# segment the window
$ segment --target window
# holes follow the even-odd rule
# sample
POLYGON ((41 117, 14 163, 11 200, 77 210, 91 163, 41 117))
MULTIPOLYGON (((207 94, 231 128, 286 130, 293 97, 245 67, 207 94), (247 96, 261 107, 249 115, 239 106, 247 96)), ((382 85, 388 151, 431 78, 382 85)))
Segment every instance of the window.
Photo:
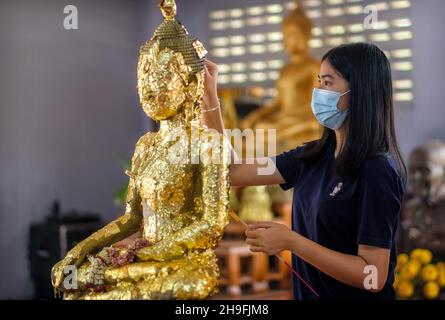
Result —
MULTIPOLYGON (((412 39, 411 0, 392 0, 388 1, 370 0, 302 0, 306 13, 313 20, 312 38, 309 43, 313 56, 320 58, 329 49, 342 43, 365 42, 376 43, 385 53, 392 63, 394 86, 394 98, 397 105, 411 104, 414 99, 412 73, 413 68, 411 43, 412 39), (367 6, 372 9, 377 9, 378 21, 370 29, 365 28, 364 21, 369 14, 364 12, 367 6)), ((271 89, 279 75, 279 71, 288 57, 283 51, 281 24, 289 9, 294 9, 294 1, 285 0, 271 0, 266 3, 262 0, 251 0, 247 1, 225 1, 214 6, 221 6, 209 12, 210 53, 221 66, 220 70, 222 86, 246 87, 253 85, 260 85, 271 89)))

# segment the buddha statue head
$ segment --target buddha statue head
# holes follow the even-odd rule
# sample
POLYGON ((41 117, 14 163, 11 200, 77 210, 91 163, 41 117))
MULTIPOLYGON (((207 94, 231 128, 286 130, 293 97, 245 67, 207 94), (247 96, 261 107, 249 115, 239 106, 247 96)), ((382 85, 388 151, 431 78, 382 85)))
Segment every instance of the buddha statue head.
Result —
POLYGON ((313 25, 311 19, 309 19, 304 10, 301 0, 294 0, 295 4, 295 7, 285 18, 282 25, 283 39, 284 48, 286 52, 290 55, 303 54, 307 52, 309 47, 309 41, 311 37, 311 33, 313 25))
POLYGON ((141 47, 138 66, 138 92, 141 105, 148 116, 155 120, 165 120, 182 113, 190 117, 195 117, 203 96, 204 80, 204 59, 207 52, 202 44, 195 38, 190 36, 185 28, 176 18, 176 5, 174 0, 162 0, 159 5, 165 20, 159 25, 151 39, 141 47))
POLYGON ((432 140, 414 149, 411 154, 409 160, 410 185, 414 196, 420 198, 428 205, 433 205, 440 201, 445 199, 445 144, 437 140, 432 140))

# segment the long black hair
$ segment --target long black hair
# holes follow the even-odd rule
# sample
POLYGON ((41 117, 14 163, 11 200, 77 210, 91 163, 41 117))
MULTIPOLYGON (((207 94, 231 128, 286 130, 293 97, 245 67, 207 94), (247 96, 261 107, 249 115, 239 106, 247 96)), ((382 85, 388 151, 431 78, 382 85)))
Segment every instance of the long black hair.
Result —
MULTIPOLYGON (((376 45, 364 43, 354 43, 340 46, 332 49, 325 54, 321 61, 327 60, 335 70, 341 74, 345 80, 349 82, 350 96, 350 112, 346 124, 346 140, 335 161, 334 170, 337 176, 350 176, 357 173, 365 160, 387 153, 394 155, 398 170, 402 177, 406 178, 406 168, 401 155, 396 138, 394 123, 394 114, 392 80, 390 63, 384 53, 376 45)), ((305 162, 312 163, 320 161, 329 152, 334 152, 336 143, 335 131, 325 127, 321 139, 307 143, 300 156, 305 162)))

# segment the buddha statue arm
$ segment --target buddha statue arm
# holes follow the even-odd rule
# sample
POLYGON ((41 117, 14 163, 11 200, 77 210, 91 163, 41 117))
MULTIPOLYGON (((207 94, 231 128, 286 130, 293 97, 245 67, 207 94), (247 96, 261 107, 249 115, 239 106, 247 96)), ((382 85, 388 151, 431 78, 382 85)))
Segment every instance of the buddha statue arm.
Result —
POLYGON ((121 240, 137 232, 140 227, 140 224, 142 220, 142 212, 140 208, 138 208, 139 205, 134 185, 133 179, 130 177, 126 205, 126 209, 123 215, 108 224, 82 241, 71 250, 67 255, 72 255, 81 260, 77 262, 80 264, 85 256, 90 253, 96 252, 104 247, 109 246, 116 242, 121 240))
MULTIPOLYGON (((84 260, 86 256, 127 237, 138 231, 142 220, 142 211, 140 198, 134 183, 134 178, 130 175, 126 200, 126 208, 124 214, 115 220, 111 222, 79 243, 67 253, 67 255, 52 268, 52 283, 55 288, 60 288, 64 277, 63 271, 66 266, 73 265, 79 267, 84 260)), ((136 151, 132 163, 132 168, 134 168, 137 153, 136 151)))
POLYGON ((203 249, 212 248, 217 245, 223 234, 223 230, 228 222, 228 208, 230 184, 229 177, 229 167, 225 164, 210 164, 202 166, 202 205, 203 213, 201 219, 184 228, 179 230, 169 237, 162 240, 150 246, 145 247, 139 250, 136 255, 140 260, 145 261, 153 260, 158 261, 168 261, 182 256, 191 249, 203 249))

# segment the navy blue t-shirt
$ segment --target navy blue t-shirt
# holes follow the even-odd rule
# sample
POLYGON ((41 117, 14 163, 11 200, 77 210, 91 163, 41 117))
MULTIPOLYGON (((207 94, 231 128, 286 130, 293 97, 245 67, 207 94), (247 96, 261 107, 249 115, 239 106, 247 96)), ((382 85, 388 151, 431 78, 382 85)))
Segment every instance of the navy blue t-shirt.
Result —
MULTIPOLYGON (((391 249, 388 277, 383 290, 374 293, 367 290, 353 287, 338 281, 293 255, 292 264, 305 280, 309 282, 322 299, 395 299, 395 293, 392 286, 396 261, 396 253, 395 238, 404 190, 404 184, 396 169, 394 158, 388 154, 366 160, 355 178, 339 178, 333 173, 334 152, 329 153, 318 164, 307 164, 297 157, 304 147, 298 147, 272 158, 285 181, 281 186, 285 190, 293 188, 292 229, 303 236, 333 250, 352 255, 357 255, 359 244, 391 249)), ((318 298, 294 276, 292 282, 295 299, 309 300, 318 298)))

